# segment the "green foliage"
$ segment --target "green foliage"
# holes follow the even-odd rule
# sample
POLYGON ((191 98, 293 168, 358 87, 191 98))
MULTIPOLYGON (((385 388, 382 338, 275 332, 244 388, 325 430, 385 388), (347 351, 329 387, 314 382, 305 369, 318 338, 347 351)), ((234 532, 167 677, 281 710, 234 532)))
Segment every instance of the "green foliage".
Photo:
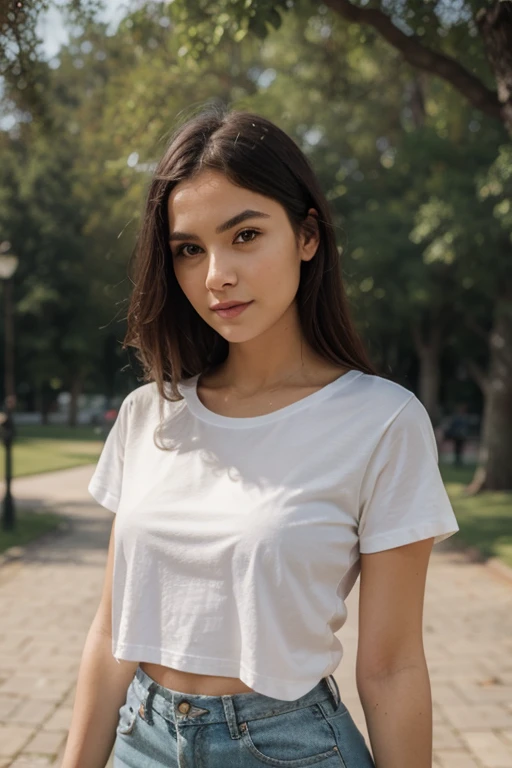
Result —
MULTIPOLYGON (((349 294, 361 329, 370 340, 378 362, 405 381, 412 375, 416 355, 412 331, 418 327, 425 336, 441 320, 446 331, 443 340, 455 361, 471 355, 485 362, 486 348, 466 327, 468 308, 484 329, 489 325, 493 291, 509 263, 510 155, 504 130, 481 115, 444 81, 415 74, 373 28, 350 24, 323 5, 302 0, 287 3, 217 0, 213 2, 141 3, 123 19, 115 35, 106 36, 105 25, 87 19, 75 30, 55 69, 42 64, 52 131, 37 122, 19 120, 13 132, 0 134, 0 228, 23 259, 17 279, 18 369, 25 379, 40 386, 52 376, 68 386, 78 370, 90 387, 112 391, 121 385, 119 343, 124 331, 124 314, 131 285, 127 273, 150 174, 174 127, 212 99, 261 113, 290 133, 311 159, 332 206, 349 294)), ((464 3, 455 19, 440 18, 440 4, 405 2, 372 3, 393 13, 394 24, 408 24, 423 42, 456 56, 481 77, 488 77, 487 64, 464 3)), ((13 80, 7 80, 6 99, 22 114, 27 102, 13 80)))
POLYGON ((508 143, 499 147, 499 154, 486 172, 481 174, 478 181, 478 194, 481 201, 487 201, 493 204, 493 216, 501 225, 505 234, 504 242, 512 243, 512 144, 508 143))
POLYGON ((12 547, 19 547, 24 546, 46 534, 52 531, 56 531, 63 523, 63 519, 61 515, 50 512, 35 511, 18 507, 16 510, 15 527, 12 531, 5 531, 0 526, 0 554, 12 547))
POLYGON ((40 50, 41 42, 38 27, 38 23, 44 13, 51 9, 59 8, 68 24, 79 26, 90 23, 105 6, 105 0, 72 0, 63 4, 57 0, 33 0, 29 2, 19 1, 0 4, 0 77, 5 85, 13 106, 17 106, 29 111, 35 119, 49 131, 52 129, 51 108, 47 100, 49 84, 49 75, 45 62, 41 61, 40 50))
MULTIPOLYGON (((173 24, 173 32, 179 36, 189 55, 198 58, 213 52, 217 46, 227 40, 239 43, 245 40, 249 33, 263 40, 272 29, 278 29, 282 22, 282 14, 288 5, 286 0, 213 0, 197 0, 193 3, 182 0, 176 0, 169 9, 173 24)), ((162 13, 162 2, 153 2, 145 6, 150 12, 162 13)))

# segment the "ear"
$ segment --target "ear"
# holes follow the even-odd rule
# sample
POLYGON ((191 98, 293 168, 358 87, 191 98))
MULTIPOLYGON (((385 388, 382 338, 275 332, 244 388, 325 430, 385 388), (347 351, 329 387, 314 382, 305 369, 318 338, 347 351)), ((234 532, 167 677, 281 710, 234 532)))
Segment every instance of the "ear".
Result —
POLYGON ((320 235, 318 223, 318 213, 315 208, 310 208, 306 217, 303 221, 299 244, 301 260, 308 261, 312 259, 317 252, 320 241, 320 235))

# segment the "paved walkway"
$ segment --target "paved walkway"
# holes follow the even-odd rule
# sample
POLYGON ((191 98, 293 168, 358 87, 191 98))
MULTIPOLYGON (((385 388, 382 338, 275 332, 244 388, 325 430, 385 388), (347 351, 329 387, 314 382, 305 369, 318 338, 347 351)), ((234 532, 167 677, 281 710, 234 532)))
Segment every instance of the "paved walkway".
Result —
MULTIPOLYGON (((94 467, 89 466, 14 481, 13 491, 19 503, 47 504, 70 519, 70 530, 47 536, 45 540, 30 546, 25 559, 0 565, 0 768, 35 768, 59 765, 71 716, 79 664, 85 638, 101 593, 112 514, 95 504, 85 491, 94 467)), ((441 544, 434 549, 429 570, 425 609, 425 646, 431 675, 434 704, 435 768, 512 768, 512 584, 478 564, 469 563, 441 544)), ((344 700, 367 739, 364 717, 357 695, 354 678, 357 618, 357 584, 348 600, 349 620, 340 633, 346 654, 336 676, 344 700)))

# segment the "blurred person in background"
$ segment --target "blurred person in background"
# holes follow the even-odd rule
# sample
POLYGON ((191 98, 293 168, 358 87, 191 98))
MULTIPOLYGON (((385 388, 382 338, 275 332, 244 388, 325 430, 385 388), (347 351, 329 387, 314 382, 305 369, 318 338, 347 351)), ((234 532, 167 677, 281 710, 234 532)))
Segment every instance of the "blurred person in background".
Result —
POLYGON ((454 413, 450 418, 444 429, 444 439, 452 441, 454 453, 454 464, 459 467, 463 465, 463 458, 465 446, 469 436, 470 426, 466 403, 458 403, 454 413))

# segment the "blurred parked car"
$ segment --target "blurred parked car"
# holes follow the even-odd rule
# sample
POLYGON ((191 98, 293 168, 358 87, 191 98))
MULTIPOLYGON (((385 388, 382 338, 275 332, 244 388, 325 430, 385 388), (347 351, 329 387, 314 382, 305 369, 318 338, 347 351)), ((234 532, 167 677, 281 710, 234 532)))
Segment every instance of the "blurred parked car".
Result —
POLYGON ((78 423, 83 425, 83 424, 95 426, 100 426, 103 424, 105 409, 101 407, 93 407, 89 408, 85 408, 80 410, 78 414, 78 423))
POLYGON ((102 433, 105 441, 107 437, 114 424, 118 414, 118 409, 113 408, 106 410, 103 414, 102 433))

